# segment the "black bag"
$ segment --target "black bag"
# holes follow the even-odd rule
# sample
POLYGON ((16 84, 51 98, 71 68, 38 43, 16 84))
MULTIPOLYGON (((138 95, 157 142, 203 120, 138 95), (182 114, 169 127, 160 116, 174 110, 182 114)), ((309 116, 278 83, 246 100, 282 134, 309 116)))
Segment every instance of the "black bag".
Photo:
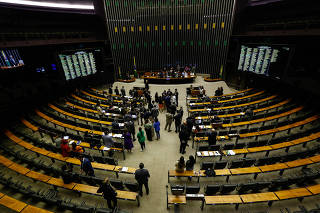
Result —
POLYGON ((206 176, 209 177, 215 177, 216 175, 215 171, 209 168, 205 171, 206 176))

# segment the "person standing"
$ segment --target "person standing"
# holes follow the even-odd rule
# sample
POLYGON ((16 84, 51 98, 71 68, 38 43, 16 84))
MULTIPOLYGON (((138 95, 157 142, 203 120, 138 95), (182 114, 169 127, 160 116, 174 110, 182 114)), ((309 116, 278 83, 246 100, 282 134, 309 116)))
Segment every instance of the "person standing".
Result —
POLYGON ((180 147, 179 151, 181 154, 185 154, 185 150, 187 145, 188 139, 188 134, 185 128, 182 128, 179 133, 180 145, 180 147))
POLYGON ((119 95, 119 90, 117 86, 116 86, 115 90, 115 94, 118 95, 119 95))
POLYGON ((157 91, 155 94, 155 102, 158 103, 159 103, 159 96, 157 91))
POLYGON ((178 111, 174 117, 175 125, 175 130, 176 134, 178 132, 180 132, 181 121, 182 119, 181 115, 178 111))
POLYGON ((138 142, 139 142, 141 147, 141 151, 143 151, 145 148, 145 139, 144 132, 140 126, 139 128, 139 132, 137 134, 138 142))
POLYGON ((149 171, 146 169, 144 169, 144 164, 142 163, 139 164, 139 170, 138 168, 135 172, 135 178, 137 181, 139 185, 139 195, 142 196, 143 196, 142 186, 144 185, 146 190, 146 194, 148 195, 149 193, 148 180, 150 177, 149 171))
POLYGON ((97 191, 97 193, 102 193, 102 196, 107 200, 108 208, 112 209, 113 211, 116 208, 117 204, 117 197, 116 199, 117 193, 110 184, 108 178, 106 178, 103 182, 102 184, 97 191), (113 201, 113 206, 112 204, 113 201))
POLYGON ((125 91, 124 86, 122 86, 121 91, 122 96, 126 96, 126 92, 125 91))
POLYGON ((159 118, 155 118, 155 120, 153 124, 153 126, 155 130, 157 136, 157 140, 161 139, 160 138, 160 123, 158 119, 159 118))
POLYGON ((108 90, 109 94, 112 95, 113 94, 112 87, 111 85, 108 90))
POLYGON ((132 138, 130 132, 127 130, 126 129, 124 136, 124 147, 128 152, 132 152, 131 151, 133 147, 132 138))
POLYGON ((169 112, 167 112, 166 115, 166 121, 165 130, 166 130, 168 126, 168 132, 172 131, 171 130, 171 126, 173 118, 173 115, 169 112))
POLYGON ((86 175, 91 176, 95 176, 94 174, 94 170, 90 161, 90 160, 82 155, 79 155, 79 159, 81 163, 81 175, 84 171, 86 175))
POLYGON ((152 141, 152 125, 149 121, 148 118, 145 122, 144 128, 145 128, 146 133, 148 141, 152 141))
POLYGON ((176 104, 178 107, 178 102, 179 98, 178 100, 179 94, 177 90, 176 88, 174 94, 176 98, 176 104))
POLYGON ((217 132, 212 130, 213 129, 208 129, 207 133, 205 134, 207 134, 209 146, 216 145, 217 132))

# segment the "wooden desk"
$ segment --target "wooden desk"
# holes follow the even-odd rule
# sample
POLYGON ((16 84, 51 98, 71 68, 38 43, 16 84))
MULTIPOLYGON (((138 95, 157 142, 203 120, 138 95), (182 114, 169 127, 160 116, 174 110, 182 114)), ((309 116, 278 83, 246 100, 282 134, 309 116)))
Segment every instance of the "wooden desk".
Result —
POLYGON ((206 175, 204 174, 204 170, 198 171, 186 171, 186 170, 183 172, 178 172, 174 170, 169 170, 168 173, 168 182, 170 182, 170 177, 197 177, 198 179, 198 183, 200 179, 200 177, 205 177, 206 175))
POLYGON ((20 174, 24 175, 28 173, 30 171, 29 169, 22 166, 18 164, 14 163, 12 165, 8 167, 10 169, 15 171, 20 174))
POLYGON ((262 202, 278 200, 277 196, 272 192, 268 192, 264 193, 260 193, 250 194, 240 195, 241 199, 242 199, 243 203, 247 203, 262 202))
POLYGON ((231 175, 231 173, 229 169, 218 169, 214 170, 216 174, 216 176, 227 176, 231 175))
POLYGON ((222 195, 220 196, 205 196, 205 202, 207 205, 224 204, 241 204, 242 202, 242 201, 239 195, 222 195))
MULTIPOLYGON (((73 94, 71 96, 75 99, 83 102, 86 103, 93 105, 96 105, 98 103, 90 101, 89 101, 81 98, 73 94)), ((109 105, 101 104, 100 105, 100 106, 108 108, 111 107, 109 105)))
POLYGON ((178 172, 174 170, 169 170, 169 176, 172 177, 194 177, 205 176, 205 174, 203 172, 199 171, 186 171, 186 170, 183 172, 178 172))
POLYGON ((62 161, 65 162, 63 161, 67 161, 68 157, 64 157, 60 154, 55 153, 51 152, 52 153, 49 153, 46 155, 47 157, 62 161))
MULTIPOLYGON (((236 149, 232 150, 236 155, 239 154, 244 154, 248 153, 248 150, 246 149, 236 149)), ((222 150, 223 154, 227 156, 227 151, 230 151, 228 150, 223 150, 223 152, 222 150)))
POLYGON ((22 123, 26 125, 28 127, 34 131, 38 131, 39 130, 38 127, 35 126, 28 121, 24 119, 21 119, 22 123))
POLYGON ((99 187, 92 186, 81 184, 76 184, 74 188, 73 189, 73 190, 86 193, 91 194, 98 195, 102 195, 102 193, 97 193, 97 191, 99 187))
POLYGON ((32 151, 45 156, 49 154, 51 152, 46 150, 47 149, 43 149, 38 147, 32 147, 34 148, 30 149, 32 151))
POLYGON ((288 162, 285 163, 289 166, 288 167, 292 168, 301 166, 306 165, 312 164, 313 162, 311 160, 307 159, 301 159, 297 160, 288 162))
POLYGON ((279 149, 287 147, 293 146, 294 144, 290 142, 284 142, 282 143, 270 145, 271 148, 274 149, 279 149))
POLYGON ((306 187, 311 193, 315 195, 320 194, 320 184, 317 185, 306 187))
POLYGON ((262 147, 258 147, 246 148, 249 150, 247 151, 251 153, 254 152, 260 152, 265 151, 272 150, 271 146, 260 146, 262 147))
POLYGON ((118 171, 120 173, 134 174, 137 169, 136 168, 128 167, 127 166, 128 170, 126 171, 122 171, 122 168, 125 166, 115 166, 114 171, 118 171))
POLYGON ((260 170, 263 172, 270 172, 274 171, 281 170, 289 168, 285 163, 277 163, 275 164, 267 165, 263 166, 259 166, 260 170))
POLYGON ((108 171, 114 171, 115 167, 114 165, 105 164, 93 162, 91 163, 93 168, 96 169, 100 169, 108 171))
POLYGON ((312 195, 306 188, 296 188, 298 189, 285 190, 274 192, 280 200, 290 199, 295 198, 299 198, 312 195))
POLYGON ((250 174, 256 174, 261 173, 261 170, 257 167, 245 167, 247 168, 242 168, 230 169, 231 174, 234 175, 250 174))
POLYGON ((311 157, 308 159, 310 160, 315 163, 316 163, 320 162, 320 155, 315 156, 311 157))
POLYGON ((0 155, 0 160, 1 164, 2 164, 7 167, 8 167, 13 164, 14 164, 12 161, 0 155))
POLYGON ((75 187, 76 183, 72 183, 74 182, 67 184, 65 184, 62 179, 57 178, 53 178, 53 177, 48 181, 47 182, 47 183, 55 186, 64 188, 68 189, 72 189, 71 190, 75 187))
POLYGON ((168 204, 186 204, 186 196, 182 195, 178 196, 172 195, 168 195, 168 204))
POLYGON ((25 207, 21 212, 22 213, 51 213, 51 211, 48 211, 44 209, 39 208, 34 206, 29 205, 25 207))
POLYGON ((32 144, 22 141, 18 143, 19 145, 29 150, 33 149, 34 148, 35 148, 32 144))
POLYGON ((32 171, 31 171, 27 173, 26 176, 39 181, 44 182, 48 182, 50 180, 51 176, 50 176, 36 172, 32 171))
POLYGON ((0 200, 0 205, 6 206, 7 207, 17 212, 20 212, 28 205, 25 203, 10 197, 6 195, 4 195, 0 200))
POLYGON ((138 202, 138 206, 139 204, 138 194, 136 192, 124 191, 116 190, 117 194, 117 198, 119 199, 128 200, 135 201, 137 200, 138 202))

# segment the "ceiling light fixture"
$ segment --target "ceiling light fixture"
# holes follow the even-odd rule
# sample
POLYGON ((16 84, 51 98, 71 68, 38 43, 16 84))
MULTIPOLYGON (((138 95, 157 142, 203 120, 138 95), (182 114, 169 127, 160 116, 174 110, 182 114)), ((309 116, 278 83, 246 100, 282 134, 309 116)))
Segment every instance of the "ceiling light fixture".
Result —
POLYGON ((70 9, 89 10, 94 10, 94 6, 92 5, 74 4, 61 3, 45 2, 34 1, 24 0, 0 0, 0 3, 4 3, 20 5, 29 6, 44 7, 55 8, 70 9))

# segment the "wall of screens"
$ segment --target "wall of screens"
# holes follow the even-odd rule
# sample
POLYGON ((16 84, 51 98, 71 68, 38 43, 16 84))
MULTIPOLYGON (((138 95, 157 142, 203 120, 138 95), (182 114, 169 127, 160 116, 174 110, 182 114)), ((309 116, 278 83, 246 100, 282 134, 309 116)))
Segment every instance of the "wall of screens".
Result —
POLYGON ((25 65, 24 64, 24 62, 21 57, 18 50, 16 49, 0 49, 0 68, 3 69, 8 69, 17 67, 25 65))
POLYGON ((280 78, 287 63, 289 55, 290 49, 287 45, 274 45, 270 46, 253 44, 247 44, 245 45, 241 45, 238 67, 238 71, 245 71, 276 78, 280 78))
POLYGON ((102 56, 101 55, 101 50, 99 49, 93 49, 89 50, 85 50, 69 51, 59 54, 59 58, 65 75, 66 80, 69 80, 81 77, 84 77, 97 73, 97 58, 102 56))

